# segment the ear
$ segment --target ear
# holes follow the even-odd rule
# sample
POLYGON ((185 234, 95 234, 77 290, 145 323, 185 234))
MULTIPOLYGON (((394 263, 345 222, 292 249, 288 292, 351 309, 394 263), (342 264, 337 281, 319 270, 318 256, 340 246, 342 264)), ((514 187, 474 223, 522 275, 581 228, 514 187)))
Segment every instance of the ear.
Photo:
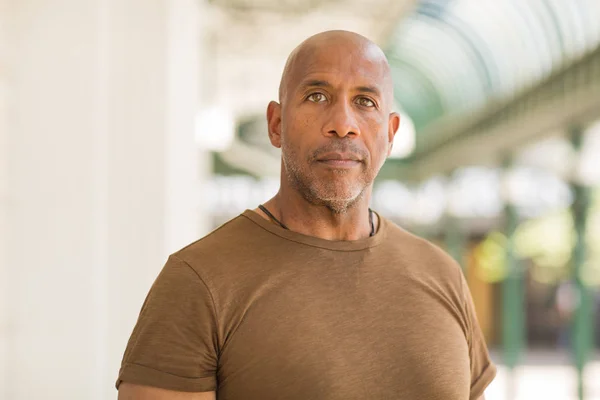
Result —
POLYGON ((391 153, 395 136, 399 128, 400 124, 400 116, 397 112, 393 112, 389 114, 388 127, 388 151, 387 155, 389 156, 391 153))
POLYGON ((267 115, 268 133, 270 141, 273 146, 277 148, 281 148, 281 105, 275 101, 271 101, 267 108, 267 115))

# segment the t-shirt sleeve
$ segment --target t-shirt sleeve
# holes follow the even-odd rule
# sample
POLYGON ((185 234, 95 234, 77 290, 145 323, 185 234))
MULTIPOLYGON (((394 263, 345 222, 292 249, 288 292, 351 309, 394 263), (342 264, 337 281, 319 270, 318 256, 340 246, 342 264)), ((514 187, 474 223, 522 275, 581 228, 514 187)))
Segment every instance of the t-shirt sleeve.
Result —
POLYGON ((149 291, 126 349, 116 385, 117 389, 122 381, 178 391, 193 392, 216 391, 216 379, 218 346, 215 308, 209 289, 199 275, 185 262, 175 256, 171 256, 149 291))
POLYGON ((476 314, 472 297, 464 277, 461 272, 461 285, 463 296, 463 304, 467 330, 467 338, 469 349, 471 379, 470 400, 477 400, 483 395, 486 388, 493 380, 496 374, 496 368, 491 360, 476 314))

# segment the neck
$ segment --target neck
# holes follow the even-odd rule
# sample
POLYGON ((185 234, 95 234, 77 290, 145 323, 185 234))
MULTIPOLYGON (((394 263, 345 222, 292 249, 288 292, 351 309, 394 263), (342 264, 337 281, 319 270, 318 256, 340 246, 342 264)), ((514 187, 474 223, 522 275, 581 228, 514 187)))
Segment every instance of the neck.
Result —
MULTIPOLYGON (((325 205, 316 205, 309 202, 299 193, 294 189, 282 186, 278 193, 270 200, 264 204, 269 211, 290 230, 299 233, 328 240, 357 240, 369 237, 371 230, 369 219, 369 204, 371 193, 371 187, 367 188, 360 199, 343 213, 336 213, 332 211, 325 205)), ((269 218, 261 212, 260 213, 264 217, 269 218)), ((374 223, 377 219, 374 215, 374 223)))

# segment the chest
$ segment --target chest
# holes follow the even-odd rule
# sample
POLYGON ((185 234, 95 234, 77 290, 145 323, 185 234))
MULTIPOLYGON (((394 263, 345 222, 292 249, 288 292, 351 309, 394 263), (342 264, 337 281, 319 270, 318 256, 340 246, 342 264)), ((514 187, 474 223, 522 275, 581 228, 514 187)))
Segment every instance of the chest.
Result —
POLYGON ((393 270, 363 271, 350 266, 341 270, 332 270, 318 276, 311 273, 276 279, 257 289, 240 308, 243 312, 231 317, 232 325, 225 334, 228 338, 220 357, 219 378, 219 398, 228 400, 243 399, 338 399, 361 398, 393 399, 406 398, 449 399, 468 399, 470 376, 468 347, 457 310, 450 295, 443 293, 442 287, 393 270))

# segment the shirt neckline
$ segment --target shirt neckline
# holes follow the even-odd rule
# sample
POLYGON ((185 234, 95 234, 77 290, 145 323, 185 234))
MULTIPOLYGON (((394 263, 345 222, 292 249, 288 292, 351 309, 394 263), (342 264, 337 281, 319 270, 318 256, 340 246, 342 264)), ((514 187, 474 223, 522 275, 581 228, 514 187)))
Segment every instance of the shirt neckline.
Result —
POLYGON ((382 242, 386 235, 388 224, 387 220, 383 218, 377 213, 373 211, 379 219, 379 225, 375 235, 363 239, 348 241, 341 240, 339 241, 329 240, 311 236, 285 229, 265 219, 253 210, 247 209, 242 214, 242 215, 269 232, 284 239, 295 242, 304 244, 315 247, 338 251, 357 251, 362 250, 376 246, 382 242))

